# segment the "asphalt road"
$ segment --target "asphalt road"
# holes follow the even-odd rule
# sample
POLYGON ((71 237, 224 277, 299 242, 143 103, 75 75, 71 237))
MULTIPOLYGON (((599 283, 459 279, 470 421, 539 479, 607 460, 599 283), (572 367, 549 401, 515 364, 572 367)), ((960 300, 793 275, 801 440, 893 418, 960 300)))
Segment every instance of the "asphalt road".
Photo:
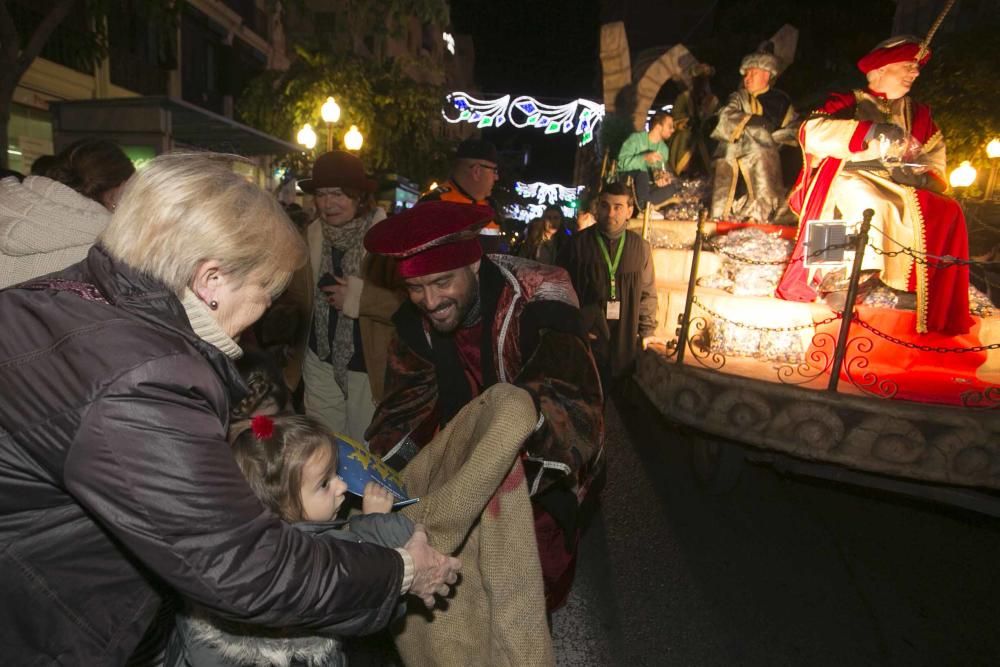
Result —
POLYGON ((583 537, 576 583, 568 605, 553 616, 553 636, 559 665, 770 665, 1000 665, 1000 520, 841 485, 780 475, 767 466, 747 465, 735 491, 718 497, 705 493, 693 478, 685 437, 655 416, 648 405, 608 407, 608 477, 598 512, 583 537))

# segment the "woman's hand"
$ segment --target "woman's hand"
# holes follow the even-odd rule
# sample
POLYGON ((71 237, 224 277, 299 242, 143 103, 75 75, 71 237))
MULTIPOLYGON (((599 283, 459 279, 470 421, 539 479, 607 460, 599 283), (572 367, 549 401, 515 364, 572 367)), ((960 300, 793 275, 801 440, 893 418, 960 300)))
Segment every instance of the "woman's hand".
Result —
POLYGON ((461 561, 457 558, 445 556, 429 546, 424 526, 418 524, 415 528, 413 535, 403 548, 409 553, 413 560, 414 568, 414 576, 408 592, 420 598, 429 610, 435 606, 435 595, 447 596, 450 591, 450 586, 458 582, 458 573, 461 568, 461 561))
POLYGON ((347 292, 347 279, 343 277, 336 277, 336 284, 327 286, 321 288, 326 295, 328 304, 340 312, 343 308, 347 292))
POLYGON ((385 487, 373 481, 366 482, 362 503, 362 514, 387 513, 391 510, 393 503, 393 496, 385 487))

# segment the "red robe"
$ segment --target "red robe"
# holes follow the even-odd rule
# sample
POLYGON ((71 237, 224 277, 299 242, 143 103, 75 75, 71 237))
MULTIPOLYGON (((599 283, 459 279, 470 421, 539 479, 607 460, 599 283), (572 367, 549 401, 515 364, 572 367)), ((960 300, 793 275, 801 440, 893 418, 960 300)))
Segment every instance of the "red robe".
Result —
MULTIPOLYGON (((913 102, 907 97, 890 101, 876 93, 858 90, 851 93, 833 93, 799 130, 799 140, 804 152, 804 165, 789 199, 790 208, 800 217, 800 231, 793 253, 776 293, 779 298, 797 301, 814 301, 817 292, 808 284, 808 270, 803 266, 804 236, 801 232, 803 221, 834 218, 835 208, 847 219, 860 220, 860 209, 871 207, 876 210, 871 241, 887 252, 909 246, 919 253, 968 259, 968 240, 964 216, 958 202, 931 191, 896 184, 878 170, 843 170, 850 161, 866 161, 877 157, 877 147, 866 145, 863 139, 874 122, 895 122, 921 144, 917 155, 908 159, 922 163, 940 191, 945 189, 945 146, 928 106, 913 102)), ((917 292, 916 332, 923 333, 930 331, 952 335, 968 332, 973 321, 968 311, 968 267, 964 265, 940 265, 932 260, 923 265, 902 254, 896 257, 875 258, 885 261, 881 278, 893 288, 917 292)))

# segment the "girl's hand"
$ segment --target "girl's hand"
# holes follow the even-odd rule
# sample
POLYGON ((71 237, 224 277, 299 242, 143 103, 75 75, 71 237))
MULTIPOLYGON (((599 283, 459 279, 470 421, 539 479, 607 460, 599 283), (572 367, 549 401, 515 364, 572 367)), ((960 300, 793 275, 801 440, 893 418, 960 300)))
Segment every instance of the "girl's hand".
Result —
POLYGON ((374 481, 369 481, 365 486, 362 504, 362 514, 385 513, 390 512, 393 504, 394 498, 388 490, 374 481))

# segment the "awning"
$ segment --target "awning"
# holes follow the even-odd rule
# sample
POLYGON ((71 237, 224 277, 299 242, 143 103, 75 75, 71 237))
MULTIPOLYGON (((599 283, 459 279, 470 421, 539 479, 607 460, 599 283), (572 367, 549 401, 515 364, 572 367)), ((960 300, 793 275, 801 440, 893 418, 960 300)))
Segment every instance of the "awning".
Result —
POLYGON ((54 102, 50 103, 54 121, 54 130, 69 135, 89 134, 110 137, 117 135, 140 136, 160 135, 164 150, 186 147, 250 156, 265 155, 280 155, 303 150, 300 146, 282 140, 218 114, 206 110, 185 101, 165 96, 142 97, 54 102))

